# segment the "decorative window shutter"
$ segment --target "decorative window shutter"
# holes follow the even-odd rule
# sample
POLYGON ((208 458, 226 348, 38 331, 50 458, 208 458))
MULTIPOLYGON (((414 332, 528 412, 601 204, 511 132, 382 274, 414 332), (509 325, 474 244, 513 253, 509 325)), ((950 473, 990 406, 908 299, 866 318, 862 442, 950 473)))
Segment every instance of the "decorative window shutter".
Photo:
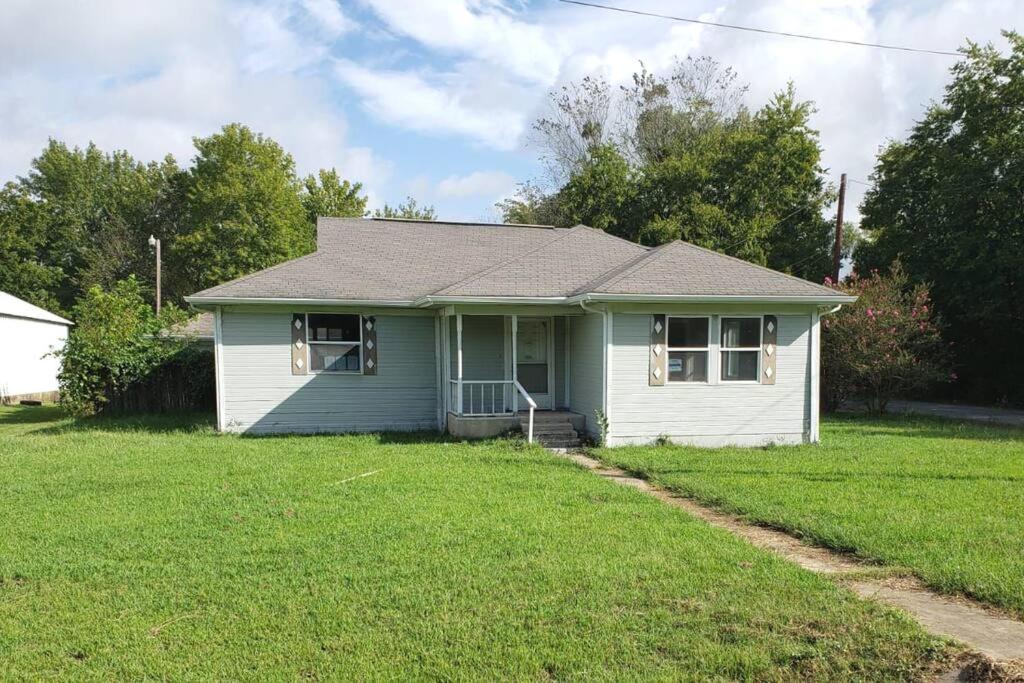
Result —
POLYGON ((306 315, 299 313, 292 315, 291 328, 291 371, 293 375, 303 375, 307 374, 307 352, 306 345, 307 341, 306 332, 306 315))
POLYGON ((376 375, 378 366, 378 357, 377 324, 374 316, 361 316, 363 348, 363 375, 376 375))
POLYGON ((777 342, 778 328, 778 324, 777 317, 772 315, 764 315, 763 320, 762 343, 762 375, 760 379, 762 384, 774 385, 776 377, 777 342))
POLYGON ((653 314, 651 322, 651 329, 649 359, 649 386, 664 386, 667 378, 667 319, 665 314, 653 314))

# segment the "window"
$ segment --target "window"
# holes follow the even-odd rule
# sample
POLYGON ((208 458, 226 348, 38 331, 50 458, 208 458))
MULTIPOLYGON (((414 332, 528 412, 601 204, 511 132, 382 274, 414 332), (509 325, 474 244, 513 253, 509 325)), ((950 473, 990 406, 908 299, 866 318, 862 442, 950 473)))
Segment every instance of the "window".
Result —
POLYGON ((722 317, 721 322, 721 381, 758 382, 761 351, 761 317, 722 317))
POLYGON ((360 373, 362 368, 361 357, 362 353, 361 320, 360 315, 320 314, 307 314, 307 344, 309 351, 309 368, 312 373, 360 373))
POLYGON ((708 379, 709 340, 710 336, 710 317, 669 317, 667 334, 668 344, 668 382, 695 382, 706 383, 708 379))

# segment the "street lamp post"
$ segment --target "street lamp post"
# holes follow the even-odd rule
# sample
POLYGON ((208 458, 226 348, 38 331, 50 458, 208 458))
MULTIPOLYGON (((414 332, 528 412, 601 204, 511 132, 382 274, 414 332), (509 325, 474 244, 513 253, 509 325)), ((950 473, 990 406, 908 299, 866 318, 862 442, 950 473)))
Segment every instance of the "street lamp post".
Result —
POLYGON ((155 247, 156 263, 156 293, 155 306, 156 314, 159 315, 161 308, 161 240, 156 238, 151 233, 148 242, 151 247, 155 247))

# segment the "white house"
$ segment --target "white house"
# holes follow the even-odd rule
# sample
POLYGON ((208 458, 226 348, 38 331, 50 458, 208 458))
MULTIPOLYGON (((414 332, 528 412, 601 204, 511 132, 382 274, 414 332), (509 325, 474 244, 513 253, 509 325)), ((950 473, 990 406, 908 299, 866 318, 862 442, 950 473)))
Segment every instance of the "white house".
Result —
POLYGON ((53 400, 57 398, 58 386, 57 377, 60 367, 59 360, 50 353, 62 347, 67 337, 70 321, 4 292, 0 292, 0 403, 14 403, 20 400, 53 400))
POLYGON ((837 291, 682 242, 647 248, 590 228, 322 218, 318 223, 317 252, 186 297, 195 307, 213 312, 219 429, 244 432, 321 432, 439 429, 466 436, 486 436, 529 424, 532 414, 538 438, 549 444, 573 445, 580 430, 613 444, 649 442, 664 434, 676 442, 711 445, 815 442, 818 434, 819 318, 854 299, 837 291))

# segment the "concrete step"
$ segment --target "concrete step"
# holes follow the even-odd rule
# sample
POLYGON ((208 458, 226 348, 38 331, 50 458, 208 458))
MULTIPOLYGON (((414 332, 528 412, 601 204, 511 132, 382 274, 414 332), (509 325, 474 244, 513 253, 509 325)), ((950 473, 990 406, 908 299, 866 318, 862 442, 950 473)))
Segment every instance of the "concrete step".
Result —
POLYGON ((537 442, 548 448, 574 448, 579 446, 581 442, 577 437, 572 439, 537 439, 537 442))
MULTIPOLYGON (((539 425, 534 423, 534 434, 576 434, 576 430, 568 423, 539 425)), ((528 431, 529 427, 528 423, 521 423, 521 427, 524 432, 528 431)))

